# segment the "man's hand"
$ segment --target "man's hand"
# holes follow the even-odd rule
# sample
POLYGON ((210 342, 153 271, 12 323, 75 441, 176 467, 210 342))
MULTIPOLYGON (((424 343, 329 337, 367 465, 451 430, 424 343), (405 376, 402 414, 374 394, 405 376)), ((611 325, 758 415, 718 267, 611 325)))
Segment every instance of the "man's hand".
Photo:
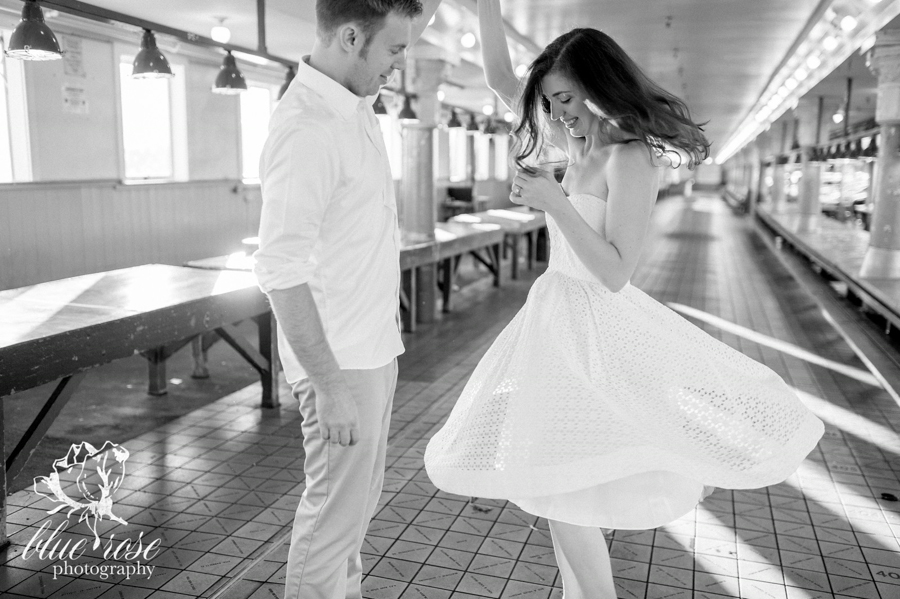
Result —
POLYGON ((344 446, 355 445, 359 440, 360 436, 358 410, 350 391, 345 382, 341 381, 323 392, 316 391, 316 412, 321 433, 324 440, 344 446))

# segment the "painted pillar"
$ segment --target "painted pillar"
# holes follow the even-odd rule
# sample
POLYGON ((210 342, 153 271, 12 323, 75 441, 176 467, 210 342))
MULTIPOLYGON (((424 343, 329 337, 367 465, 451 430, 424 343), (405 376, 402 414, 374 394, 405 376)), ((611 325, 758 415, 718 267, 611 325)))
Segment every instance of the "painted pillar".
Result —
POLYGON ((756 139, 754 145, 756 147, 759 167, 757 186, 758 192, 751 210, 755 210, 756 204, 766 202, 766 209, 771 209, 770 196, 770 192, 765 180, 766 178, 767 168, 764 164, 772 159, 771 144, 771 135, 768 129, 759 134, 756 139))
POLYGON ((900 278, 900 187, 900 30, 895 29, 877 32, 875 44, 867 58, 868 66, 878 78, 876 120, 880 127, 877 163, 876 167, 879 172, 874 190, 874 207, 870 230, 870 242, 860 270, 860 276, 875 278, 900 278))
MULTIPOLYGON (((413 105, 419 121, 402 121, 402 171, 399 192, 402 218, 401 227, 404 241, 411 243, 432 241, 435 237, 436 210, 434 166, 434 142, 435 130, 440 118, 440 103, 437 98, 438 87, 446 78, 451 65, 446 60, 419 52, 408 63, 406 78, 407 90, 416 96, 413 105)), ((434 322, 437 291, 436 264, 418 267, 410 276, 415 276, 415 284, 403 285, 409 290, 409 301, 416 303, 417 322, 434 322)))
POLYGON ((801 98, 795 111, 798 126, 797 137, 800 146, 801 166, 802 175, 799 193, 799 212, 800 216, 799 231, 811 231, 816 229, 821 211, 819 194, 821 178, 821 164, 810 159, 813 148, 817 143, 820 116, 820 103, 817 97, 809 98, 801 98))

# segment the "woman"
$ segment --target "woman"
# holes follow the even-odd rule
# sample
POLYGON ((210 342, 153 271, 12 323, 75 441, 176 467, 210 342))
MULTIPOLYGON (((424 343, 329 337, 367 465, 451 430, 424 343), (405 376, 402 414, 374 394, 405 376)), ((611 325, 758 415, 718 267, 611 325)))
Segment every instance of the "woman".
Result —
POLYGON ((527 512, 548 519, 566 599, 613 599, 616 595, 606 544, 600 528, 643 529, 659 527, 691 511, 712 488, 757 488, 783 482, 816 445, 824 428, 775 373, 706 334, 628 283, 642 250, 658 184, 658 169, 682 153, 693 167, 708 155, 708 143, 682 101, 653 84, 610 37, 594 29, 576 29, 558 38, 533 62, 522 86, 514 75, 505 42, 498 0, 479 0, 479 16, 487 84, 518 114, 518 165, 511 201, 546 211, 551 247, 548 270, 535 281, 525 305, 482 358, 446 423, 427 446, 424 463, 434 484, 447 492, 471 496, 509 499, 527 512), (550 174, 525 166, 544 150, 545 141, 566 152, 569 164, 560 186, 550 174))

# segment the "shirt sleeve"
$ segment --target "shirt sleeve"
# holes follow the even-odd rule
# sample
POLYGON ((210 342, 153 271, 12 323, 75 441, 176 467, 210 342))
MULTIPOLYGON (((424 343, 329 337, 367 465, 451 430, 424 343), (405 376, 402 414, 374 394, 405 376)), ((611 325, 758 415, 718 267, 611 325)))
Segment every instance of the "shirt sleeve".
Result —
POLYGON ((329 202, 339 182, 340 167, 335 146, 327 141, 325 133, 317 128, 298 128, 273 139, 264 150, 261 174, 262 208, 259 233, 260 247, 254 254, 255 261, 254 270, 259 287, 265 292, 291 288, 309 281, 317 266, 314 250, 329 202))

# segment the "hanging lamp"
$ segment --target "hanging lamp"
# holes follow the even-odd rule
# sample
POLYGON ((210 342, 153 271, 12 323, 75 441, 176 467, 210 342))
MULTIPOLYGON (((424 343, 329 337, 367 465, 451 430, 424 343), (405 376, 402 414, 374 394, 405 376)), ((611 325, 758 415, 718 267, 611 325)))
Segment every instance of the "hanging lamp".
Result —
POLYGON ((403 106, 398 116, 399 120, 410 121, 418 121, 418 117, 411 105, 411 94, 405 94, 404 97, 404 101, 403 106))
POLYGON ((156 42, 155 37, 151 30, 145 28, 141 42, 141 48, 134 60, 132 78, 168 78, 175 77, 166 58, 158 48, 156 42))
POLYGON ((381 93, 379 93, 373 105, 373 110, 376 115, 387 115, 388 112, 384 103, 382 97, 381 93))
POLYGON ((289 87, 294 78, 295 78, 296 72, 293 66, 289 66, 286 73, 285 80, 279 90, 277 98, 279 100, 282 98, 289 87))
POLYGON ((233 95, 241 93, 247 90, 247 85, 243 75, 237 67, 235 59, 230 50, 227 50, 212 90, 214 93, 226 95, 233 95))
POLYGON ((448 128, 460 128, 464 127, 463 123, 461 122, 455 109, 450 110, 451 115, 447 125, 448 128))
POLYGON ((22 17, 10 38, 6 55, 13 58, 24 60, 44 61, 62 59, 62 52, 58 40, 50 28, 45 24, 43 13, 37 0, 26 0, 22 10, 22 17))
POLYGON ((468 133, 474 133, 479 131, 479 129, 476 118, 474 113, 470 113, 469 117, 469 121, 465 128, 468 133))

